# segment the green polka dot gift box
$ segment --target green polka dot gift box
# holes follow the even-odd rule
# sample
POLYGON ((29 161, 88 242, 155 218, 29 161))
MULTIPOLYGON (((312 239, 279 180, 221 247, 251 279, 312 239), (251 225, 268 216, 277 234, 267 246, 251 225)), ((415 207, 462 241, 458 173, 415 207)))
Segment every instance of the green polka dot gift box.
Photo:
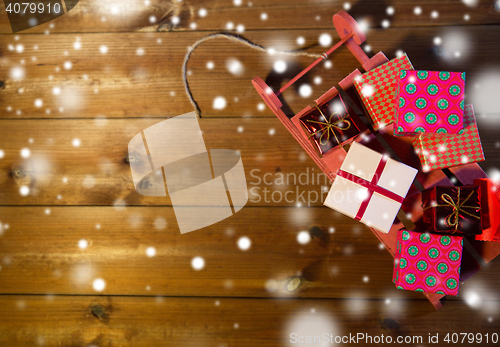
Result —
POLYGON ((406 230, 400 230, 397 239, 395 259, 395 265, 393 275, 393 281, 398 289, 458 296, 460 270, 462 254, 463 238, 458 236, 440 235, 410 231, 406 230))
POLYGON ((394 105, 396 94, 396 82, 401 70, 413 70, 413 66, 405 53, 401 57, 395 58, 371 70, 356 78, 354 82, 355 87, 373 126, 374 130, 378 130, 394 122, 394 105))
POLYGON ((465 72, 432 71, 418 70, 402 70, 397 81, 395 105, 395 119, 394 136, 414 136, 420 133, 451 134, 459 134, 464 128, 464 104, 465 72))
POLYGON ((484 161, 485 157, 480 138, 472 105, 466 105, 464 116, 464 129, 457 135, 435 136, 432 134, 422 134, 412 137, 412 143, 419 158, 421 163, 423 172, 428 172, 434 170, 447 168, 477 162, 484 161))

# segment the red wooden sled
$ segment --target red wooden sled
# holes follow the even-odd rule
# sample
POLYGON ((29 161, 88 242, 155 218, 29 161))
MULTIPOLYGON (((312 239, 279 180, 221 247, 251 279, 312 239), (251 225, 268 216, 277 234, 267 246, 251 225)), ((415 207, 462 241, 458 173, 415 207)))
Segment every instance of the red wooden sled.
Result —
MULTIPOLYGON (((333 24, 341 40, 310 65, 291 80, 276 93, 259 77, 255 77, 252 81, 255 88, 267 105, 327 176, 333 180, 345 157, 346 151, 340 146, 327 152, 323 157, 319 156, 309 141, 298 122, 298 118, 310 110, 309 105, 290 119, 281 110, 282 104, 278 96, 290 86, 339 47, 345 45, 359 62, 364 71, 368 71, 388 61, 387 57, 381 51, 369 59, 360 46, 365 41, 366 37, 357 22, 345 11, 341 11, 333 16, 333 24)), ((386 127, 376 132, 368 129, 355 113, 350 110, 351 117, 362 132, 351 141, 357 141, 381 153, 385 153, 385 149, 375 136, 378 132, 403 163, 420 169, 417 179, 425 189, 438 185, 445 186, 455 185, 442 170, 436 170, 429 173, 423 173, 418 157, 414 154, 414 150, 409 137, 393 137, 393 124, 386 127)), ((482 268, 479 262, 487 263, 500 254, 500 243, 475 241, 473 237, 464 240, 464 245, 460 278, 463 283, 482 268)), ((422 223, 421 193, 414 184, 410 190, 403 204, 402 208, 407 218, 413 222, 418 230, 422 223)), ((474 179, 487 177, 483 170, 476 163, 450 168, 451 172, 462 185, 472 184, 474 179)), ((374 233, 394 258, 398 230, 404 227, 400 220, 396 219, 389 233, 385 234, 372 229, 374 233)), ((353 79, 362 74, 357 68, 339 83, 340 88, 345 91, 358 106, 363 109, 359 98, 353 86, 353 79)), ((333 87, 314 101, 319 105, 327 102, 340 93, 333 87)), ((430 293, 423 293, 437 310, 442 306, 441 300, 445 295, 430 293)))

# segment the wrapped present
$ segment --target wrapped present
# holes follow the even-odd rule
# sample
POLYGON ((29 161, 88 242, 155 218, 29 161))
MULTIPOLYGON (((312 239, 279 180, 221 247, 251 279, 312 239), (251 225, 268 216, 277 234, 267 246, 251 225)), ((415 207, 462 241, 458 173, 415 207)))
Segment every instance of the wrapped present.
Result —
POLYGON ((391 60, 365 73, 354 80, 354 85, 358 93, 375 130, 379 130, 394 121, 394 103, 396 95, 396 83, 401 70, 413 70, 413 66, 406 54, 391 60))
POLYGON ((317 106, 316 104, 310 111, 299 118, 300 123, 317 152, 321 156, 330 150, 342 144, 361 133, 359 129, 348 113, 341 97, 337 95, 330 102, 317 106))
POLYGON ((450 295, 458 296, 460 271, 463 243, 463 238, 458 236, 440 235, 425 233, 421 233, 405 230, 400 230, 398 235, 396 252, 395 257, 395 266, 393 274, 393 281, 398 289, 450 295))
POLYGON ((480 187, 481 195, 481 215, 482 233, 474 238, 479 241, 489 241, 500 242, 500 182, 489 179, 475 179, 474 184, 480 187))
POLYGON ((450 186, 437 186, 422 192, 423 221, 428 230, 439 232, 447 232, 453 234, 476 235, 481 234, 481 193, 478 186, 464 186, 458 187, 450 186))
POLYGON ((485 158, 480 138, 472 105, 466 105, 464 115, 464 128, 459 134, 455 135, 436 136, 432 134, 421 134, 412 138, 412 143, 420 160, 424 172, 456 166, 485 160, 485 158))
POLYGON ((391 159, 356 142, 353 142, 324 202, 325 205, 384 233, 388 233, 394 221, 404 199, 416 175, 417 170, 406 165, 391 159))
POLYGON ((459 72, 412 70, 405 70, 400 73, 398 81, 397 93, 395 102, 396 108, 396 122, 393 133, 398 136, 413 136, 419 133, 426 132, 441 134, 458 134, 464 127, 463 119, 464 105, 465 72, 459 72))

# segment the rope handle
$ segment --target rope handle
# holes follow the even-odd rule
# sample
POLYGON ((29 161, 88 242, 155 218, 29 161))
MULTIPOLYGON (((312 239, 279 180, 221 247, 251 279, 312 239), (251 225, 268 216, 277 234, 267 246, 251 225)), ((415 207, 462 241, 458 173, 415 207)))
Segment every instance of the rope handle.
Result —
POLYGON ((201 110, 196 102, 190 89, 187 74, 187 64, 194 50, 203 42, 218 38, 225 38, 231 41, 240 43, 253 49, 268 53, 295 56, 305 56, 318 59, 319 58, 326 59, 327 55, 326 53, 318 54, 304 52, 299 50, 291 51, 279 51, 268 49, 241 36, 230 33, 221 32, 208 35, 196 41, 188 50, 184 58, 182 69, 182 77, 185 90, 190 102, 194 108, 198 118, 201 118, 201 110))

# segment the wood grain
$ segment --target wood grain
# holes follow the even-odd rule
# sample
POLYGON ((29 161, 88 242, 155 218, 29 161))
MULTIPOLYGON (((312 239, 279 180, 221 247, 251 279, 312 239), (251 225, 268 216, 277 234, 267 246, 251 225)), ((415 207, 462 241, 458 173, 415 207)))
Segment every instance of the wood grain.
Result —
MULTIPOLYGON (((182 60, 188 47, 206 33, 200 32, 146 33, 24 35, 16 42, 11 35, 0 36, 1 55, 0 78, 6 84, 0 91, 0 118, 94 118, 98 116, 113 117, 171 117, 193 110, 184 92, 181 77, 182 60), (24 48, 22 54, 6 48, 10 45, 22 44, 24 48), (16 80, 13 75, 17 68, 24 69, 24 79, 16 80), (82 46, 81 50, 74 50, 73 45, 78 39, 82 46), (35 99, 42 99, 42 107, 35 107, 35 99), (109 51, 102 55, 99 48, 104 45, 109 51), (136 55, 139 48, 144 49, 144 55, 136 55), (71 63, 71 69, 65 70, 65 62, 71 63), (58 96, 53 93, 55 87, 60 88, 58 96)), ((311 62, 311 58, 299 58, 265 54, 223 39, 203 43, 194 53, 188 65, 190 87, 205 117, 275 117, 266 108, 258 109, 262 101, 251 84, 251 79, 259 75, 272 87, 277 89, 311 62), (232 59, 238 60, 243 67, 238 76, 231 74, 225 66, 232 59), (287 69, 282 75, 273 71, 273 63, 280 58, 287 62, 287 69), (227 106, 221 110, 213 109, 213 101, 220 96, 225 98, 227 106), (214 69, 207 69, 207 62, 214 62, 214 69)), ((500 52, 497 48, 500 41, 500 32, 490 26, 444 27, 376 29, 369 31, 367 41, 374 52, 383 51, 391 59, 398 50, 406 51, 415 67, 431 70, 446 70, 467 71, 468 87, 472 87, 484 73, 498 66, 500 52), (463 35, 468 46, 459 58, 444 58, 455 53, 440 46, 434 46, 433 41, 436 36, 444 38, 456 32, 463 35), (487 46, 488 54, 484 53, 487 46)), ((297 113, 359 66, 347 49, 341 49, 330 57, 334 67, 329 69, 322 63, 283 94, 284 112, 290 116, 297 113), (303 84, 310 84, 313 90, 309 98, 300 97, 298 88, 303 84), (321 77, 321 84, 314 84, 314 77, 321 77)), ((297 49, 296 38, 303 35, 307 46, 315 45, 322 31, 316 30, 268 30, 247 32, 245 36, 261 45, 279 50, 297 49)), ((306 51, 320 53, 324 51, 323 47, 313 46, 306 51)), ((468 93, 466 103, 475 103, 468 93)))
MULTIPOLYGON (((233 23, 234 31, 240 23, 248 30, 302 28, 330 28, 333 14, 343 9, 347 9, 344 1, 331 1, 323 0, 308 2, 296 0, 286 1, 280 0, 266 1, 262 0, 242 1, 240 6, 234 5, 232 1, 212 0, 186 0, 182 1, 172 0, 167 1, 153 0, 147 5, 142 1, 103 2, 98 0, 81 0, 77 6, 67 14, 54 21, 29 29, 25 33, 43 33, 47 30, 53 33, 84 32, 113 32, 170 30, 179 31, 193 30, 191 24, 195 23, 195 30, 226 30, 228 21, 233 23), (200 9, 207 9, 207 16, 201 17, 199 13, 200 9), (261 20, 262 13, 267 14, 267 19, 261 20), (172 17, 177 17, 179 21, 175 25, 172 17), (152 23, 151 17, 156 18, 152 23)), ((364 18, 371 27, 381 27, 381 22, 385 19, 390 20, 391 27, 461 25, 480 24, 498 24, 500 15, 491 1, 484 0, 478 1, 476 6, 469 7, 460 2, 449 0, 434 1, 374 0, 356 0, 349 2, 349 12, 357 19, 364 18), (389 6, 394 7, 394 15, 386 14, 389 6), (420 15, 415 14, 413 9, 418 6, 422 11, 420 15), (438 12, 438 17, 431 17, 433 11, 438 12), (469 14, 469 20, 464 19, 465 14, 469 14)), ((1 3, 0 8, 0 33, 12 33, 4 7, 1 3)))
MULTIPOLYGON (((348 298, 407 298, 424 299, 420 293, 397 290, 392 282, 393 259, 383 248, 367 227, 327 208, 245 208, 232 217, 209 227, 183 235, 179 233, 172 207, 1 207, 0 213, 4 233, 0 238, 1 269, 0 274, 0 293, 37 294, 94 294, 93 281, 98 278, 105 279, 106 287, 102 294, 193 296, 348 298), (205 267, 197 272, 191 267, 191 260, 199 255, 205 260, 205 267), (243 235, 251 240, 251 248, 245 252, 238 248, 237 242, 243 235), (305 244, 298 243, 298 234, 302 231, 310 235, 310 241, 305 244), (156 250, 155 257, 148 257, 145 250, 153 246, 156 250), (79 248, 79 240, 87 240, 88 248, 79 248)), ((461 286, 461 293, 475 292, 482 297, 489 297, 499 290, 500 263, 494 259, 489 266, 461 286)))
MULTIPOLYGON (((394 343, 398 337, 402 339, 421 335, 424 343, 428 343, 428 336, 438 334, 441 345, 447 333, 464 332, 491 334, 498 332, 498 311, 487 314, 455 302, 446 303, 446 308, 432 313, 430 305, 418 300, 403 301, 393 300, 387 304, 380 300, 282 300, 203 298, 122 297, 24 296, 0 296, 0 344, 13 347, 30 345, 59 346, 157 346, 161 345, 190 346, 291 346, 290 334, 295 333, 300 336, 328 334, 347 336, 361 333, 373 336, 390 336, 394 343)), ((406 345, 421 345, 415 339, 406 345)))
MULTIPOLYGON (((322 53, 317 39, 324 33, 332 35, 332 45, 338 40, 330 17, 345 6, 345 1, 243 1, 239 7, 229 0, 137 1, 110 1, 82 0, 74 10, 60 19, 11 36, 4 5, 0 4, 0 187, 0 345, 11 346, 252 346, 284 346, 292 318, 303 317, 297 324, 306 330, 321 327, 325 315, 334 320, 331 332, 399 336, 423 335, 439 333, 442 339, 447 332, 497 333, 500 262, 496 258, 460 287, 460 297, 446 298, 444 307, 437 312, 420 293, 397 290, 391 281, 393 261, 367 227, 323 206, 319 197, 308 207, 307 201, 257 201, 251 191, 249 204, 234 216, 202 230, 180 235, 169 198, 144 197, 135 192, 128 163, 127 144, 134 135, 157 122, 193 110, 184 93, 181 77, 182 60, 189 46, 208 33, 227 29, 228 22, 245 27, 242 35, 268 48, 322 53), (194 270, 190 261, 199 255, 206 263, 201 271, 194 270), (238 240, 245 235, 251 240, 250 250, 238 249, 238 240), (102 278, 106 285, 102 293, 93 289, 93 280, 102 278), (300 231, 311 238, 305 245, 297 242, 300 231), (148 258, 147 247, 155 247, 156 255, 148 258), (27 197, 20 194, 21 186, 30 188, 27 197), (31 150, 28 158, 21 157, 23 147, 31 150), (208 9, 205 18, 199 15, 200 8, 208 9), (297 37, 304 37, 304 45, 297 44, 297 37)), ((284 193, 288 190, 320 195, 329 183, 275 183, 280 174, 309 178, 320 171, 262 102, 250 83, 258 75, 276 90, 311 62, 310 58, 263 54, 224 40, 204 43, 193 54, 188 66, 190 86, 204 114, 200 124, 207 147, 240 150, 249 187, 284 193), (244 66, 240 74, 231 74, 226 66, 234 58, 244 66), (280 75, 272 70, 277 59, 285 60, 288 69, 280 75), (214 98, 223 96, 228 104, 222 111, 213 109, 214 98), (272 183, 257 182, 267 177, 272 183)), ((481 0, 472 8, 459 1, 350 0, 350 14, 367 22, 367 41, 363 48, 371 54, 382 51, 391 59, 399 50, 407 52, 416 69, 467 71, 467 103, 478 104, 475 89, 500 62, 500 15, 492 1, 481 0), (456 58, 453 35, 465 43, 456 58), (389 19, 390 27, 383 30, 381 22, 389 19), (386 13, 388 5, 395 9, 394 16, 386 13), (413 13, 417 5, 423 10, 419 16, 413 13)), ((283 94, 284 113, 294 115, 359 66, 345 48, 331 56, 332 69, 322 64, 283 94), (313 87, 311 97, 301 98, 298 87, 306 83, 313 87)), ((498 128, 493 114, 477 116, 487 160, 481 166, 486 170, 500 168, 498 128)), ((480 252, 494 251, 497 245, 472 244, 480 252)), ((452 169, 459 177, 462 169, 452 169)))
MULTIPOLYGON (((151 197, 140 195, 135 191, 128 161, 128 142, 140 131, 162 120, 158 118, 138 119, 79 119, 0 120, 0 126, 3 134, 0 138, 0 149, 4 151, 4 156, 0 161, 0 205, 100 205, 111 206, 116 204, 137 205, 172 205, 169 197, 151 197), (30 189, 29 196, 21 196, 20 189, 23 185, 30 189), (29 158, 23 158, 20 151, 27 147, 31 153, 29 158), (80 139, 80 147, 73 147, 73 139, 80 139)), ((226 148, 240 151, 245 169, 249 199, 248 206, 304 206, 321 206, 331 184, 276 118, 234 118, 201 119, 200 123, 207 149, 226 148), (268 135, 272 128, 275 134, 268 135), (238 132, 240 126, 244 131, 238 132)), ((500 159, 495 154, 496 133, 490 131, 482 138, 488 161, 481 163, 485 169, 500 167, 500 159)))
MULTIPOLYGON (((3 135, 0 139, 0 147, 4 152, 4 156, 0 161, 0 205, 104 205, 111 206, 116 204, 137 205, 171 205, 170 198, 140 196, 135 190, 129 164, 126 160, 128 156, 128 143, 138 132, 162 120, 157 118, 138 119, 110 119, 106 121, 86 119, 74 120, 66 119, 54 120, 4 120, 0 122, 3 135), (29 187, 31 193, 27 196, 22 196, 19 189, 23 186, 29 187), (31 153, 29 158, 23 158, 20 151, 27 147, 31 153), (73 139, 80 139, 80 147, 74 147, 73 139)), ((206 147, 210 149, 226 148, 240 151, 245 169, 250 200, 247 206, 298 206, 322 206, 322 202, 326 196, 330 183, 290 135, 281 126, 278 119, 233 118, 229 119, 202 119, 200 123, 206 147), (274 135, 269 135, 270 129, 274 129, 274 135)))

